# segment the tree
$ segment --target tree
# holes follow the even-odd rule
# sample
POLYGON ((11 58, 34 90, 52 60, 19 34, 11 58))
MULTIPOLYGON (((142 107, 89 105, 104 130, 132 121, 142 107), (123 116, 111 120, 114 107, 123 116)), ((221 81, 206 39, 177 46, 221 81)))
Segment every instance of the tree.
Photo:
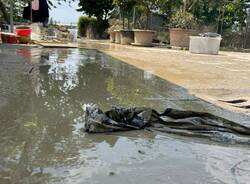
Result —
POLYGON ((4 21, 7 21, 5 22, 10 23, 9 15, 7 11, 6 6, 2 1, 3 0, 0 0, 0 11, 3 17, 4 21))
POLYGON ((134 6, 136 5, 137 1, 135 0, 113 0, 113 4, 119 7, 120 13, 122 14, 123 22, 123 30, 125 27, 125 17, 127 17, 128 21, 128 25, 127 27, 129 30, 130 26, 130 17, 132 16, 130 16, 134 6))
POLYGON ((211 24, 215 24, 219 23, 220 27, 220 32, 224 29, 232 29, 233 26, 238 28, 237 29, 241 31, 245 25, 245 23, 247 15, 246 9, 247 7, 246 3, 250 1, 250 0, 219 0, 221 1, 215 0, 196 0, 196 2, 190 10, 198 20, 201 24, 209 25, 211 24))
POLYGON ((54 22, 52 16, 49 21, 49 25, 54 25, 54 22))
POLYGON ((146 29, 149 29, 151 26, 150 17, 152 12, 156 12, 159 11, 159 5, 158 7, 159 3, 158 5, 159 0, 137 0, 137 10, 138 10, 143 13, 146 17, 146 29))
POLYGON ((198 20, 199 24, 207 25, 216 24, 219 22, 223 9, 225 2, 224 0, 219 1, 215 0, 197 0, 196 3, 197 4, 194 4, 190 10, 191 13, 193 13, 194 17, 198 20))
POLYGON ((113 9, 113 1, 111 0, 80 0, 79 3, 79 7, 78 11, 83 12, 89 16, 94 16, 96 17, 98 21, 106 21, 108 18, 110 13, 113 9))
POLYGON ((109 16, 112 11, 114 7, 113 2, 113 0, 79 0, 79 7, 81 8, 77 9, 77 10, 84 13, 90 17, 95 17, 97 21, 93 24, 94 23, 89 24, 87 29, 90 34, 93 35, 93 38, 100 38, 102 37, 105 30, 109 27, 108 20, 109 16))
MULTIPOLYGON (((70 6, 71 2, 74 2, 76 0, 56 0, 56 3, 59 5, 61 5, 63 3, 68 3, 70 6)), ((48 2, 51 6, 56 7, 55 2, 55 1, 53 2, 52 0, 48 0, 48 2)))
POLYGON ((246 3, 249 2, 250 2, 249 0, 234 0, 230 3, 224 5, 225 9, 223 24, 224 28, 231 28, 234 24, 237 30, 242 31, 244 26, 246 25, 247 12, 246 11, 247 7, 246 3))
MULTIPOLYGON (((4 0, 0 0, 0 16, 2 13, 3 21, 10 23, 10 10, 9 12, 10 5, 10 1, 12 1, 14 4, 13 8, 14 16, 14 20, 16 21, 20 21, 22 17, 23 9, 26 3, 31 2, 31 0, 4 0)), ((69 3, 76 1, 74 0, 57 0, 56 3, 58 4, 62 4, 60 3, 64 2, 71 4, 69 3)), ((55 1, 54 3, 50 0, 48 0, 48 2, 50 5, 55 7, 55 1)))
POLYGON ((3 1, 5 0, 0 0, 0 14, 2 14, 3 20, 4 21, 8 23, 10 23, 10 11, 11 13, 10 9, 12 6, 13 10, 13 17, 16 21, 20 21, 22 17, 23 8, 24 6, 28 1, 29 0, 20 0, 16 1, 12 0, 3 1), (11 7, 11 3, 13 4, 11 7))

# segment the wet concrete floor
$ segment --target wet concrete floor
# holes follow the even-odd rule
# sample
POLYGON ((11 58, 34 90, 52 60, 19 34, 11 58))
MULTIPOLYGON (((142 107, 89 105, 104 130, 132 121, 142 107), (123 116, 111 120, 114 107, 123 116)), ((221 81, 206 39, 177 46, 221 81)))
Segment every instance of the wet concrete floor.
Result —
POLYGON ((192 54, 187 51, 175 50, 164 48, 158 48, 156 47, 150 48, 129 46, 117 44, 113 44, 106 41, 82 40, 79 44, 80 47, 87 48, 93 48, 98 49, 107 54, 117 58, 142 70, 148 71, 161 78, 169 81, 186 88, 189 92, 198 97, 232 111, 241 112, 250 114, 250 65, 250 53, 230 52, 220 52, 219 55, 192 54), (244 102, 235 104, 223 102, 226 101, 236 100, 239 99, 244 99, 244 102))
POLYGON ((165 134, 155 134, 144 131, 135 131, 119 133, 88 135, 82 131, 84 115, 82 107, 87 103, 97 103, 102 109, 107 109, 114 105, 121 106, 145 106, 154 108, 159 111, 168 107, 201 111, 206 111, 238 122, 249 126, 250 117, 240 113, 232 113, 191 95, 187 90, 152 74, 152 72, 141 70, 95 50, 79 49, 49 49, 0 46, 0 53, 0 179, 1 184, 65 183, 65 184, 76 183, 82 184, 87 183, 177 183, 191 183, 248 183, 250 179, 250 148, 245 146, 223 144, 197 139, 165 134))

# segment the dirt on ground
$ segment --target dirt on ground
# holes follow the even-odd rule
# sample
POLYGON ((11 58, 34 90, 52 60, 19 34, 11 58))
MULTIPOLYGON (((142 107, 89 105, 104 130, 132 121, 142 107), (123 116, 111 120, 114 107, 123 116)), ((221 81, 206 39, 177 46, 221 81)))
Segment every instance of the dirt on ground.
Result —
POLYGON ((79 45, 80 47, 96 49, 110 55, 138 68, 146 71, 164 79, 186 88, 192 94, 196 96, 219 106, 235 112, 243 112, 249 114, 250 112, 250 53, 228 52, 222 51, 217 55, 193 54, 188 51, 176 50, 152 47, 153 48, 147 48, 121 45, 109 43, 108 41, 99 41, 83 40, 79 45))

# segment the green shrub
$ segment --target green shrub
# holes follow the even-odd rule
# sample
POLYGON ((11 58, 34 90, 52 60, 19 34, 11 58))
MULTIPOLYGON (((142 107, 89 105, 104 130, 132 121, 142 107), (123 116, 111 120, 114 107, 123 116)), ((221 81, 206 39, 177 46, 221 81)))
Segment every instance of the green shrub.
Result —
POLYGON ((86 33, 88 25, 93 24, 97 24, 97 19, 94 17, 85 16, 81 16, 80 18, 79 16, 78 25, 78 30, 79 34, 81 37, 85 37, 86 35, 86 33))
POLYGON ((197 22, 194 17, 193 14, 190 13, 182 10, 180 10, 176 12, 172 17, 170 21, 170 27, 174 28, 187 29, 195 29, 197 26, 197 22))
POLYGON ((121 30, 123 27, 123 22, 118 19, 109 19, 109 23, 108 21, 109 25, 108 32, 111 32, 115 30, 121 30))

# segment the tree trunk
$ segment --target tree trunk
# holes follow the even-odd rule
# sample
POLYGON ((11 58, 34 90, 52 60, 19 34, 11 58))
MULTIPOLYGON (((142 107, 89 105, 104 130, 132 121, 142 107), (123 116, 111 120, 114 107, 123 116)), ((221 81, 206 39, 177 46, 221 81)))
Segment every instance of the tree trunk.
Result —
POLYGON ((148 8, 146 15, 146 29, 150 29, 150 14, 151 16, 150 12, 151 13, 149 9, 148 8))
POLYGON ((166 12, 167 14, 167 24, 169 24, 172 17, 172 2, 173 4, 172 0, 170 0, 168 4, 166 12))
POLYGON ((134 7, 133 10, 133 28, 136 28, 136 7, 134 7))
POLYGON ((185 0, 183 0, 184 8, 183 6, 183 11, 186 12, 187 1, 185 0))
POLYGON ((8 23, 10 23, 10 19, 9 15, 6 10, 6 8, 3 2, 1 1, 3 0, 0 0, 0 10, 2 13, 4 20, 8 23))
POLYGON ((127 17, 128 21, 127 29, 130 30, 130 26, 131 14, 132 11, 130 9, 127 13, 127 17))
POLYGON ((11 33, 14 33, 14 26, 13 13, 13 8, 14 4, 13 1, 10 1, 10 23, 11 29, 11 33))
POLYGON ((223 33, 223 29, 224 19, 224 12, 225 14, 224 10, 223 8, 221 21, 220 30, 220 35, 224 34, 223 33))
POLYGON ((125 14, 124 10, 122 10, 122 14, 123 24, 123 29, 125 29, 125 14))

